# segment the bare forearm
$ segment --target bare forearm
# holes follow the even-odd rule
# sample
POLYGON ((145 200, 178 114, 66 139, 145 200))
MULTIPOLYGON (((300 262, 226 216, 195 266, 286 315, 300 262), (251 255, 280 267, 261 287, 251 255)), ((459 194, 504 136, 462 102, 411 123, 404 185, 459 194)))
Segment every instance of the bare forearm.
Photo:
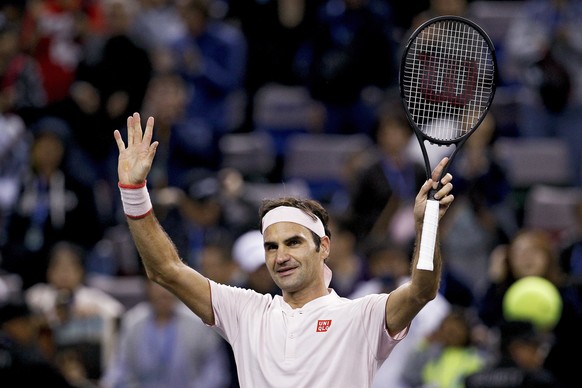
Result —
POLYGON ((150 279, 163 285, 168 283, 175 278, 174 272, 178 271, 183 264, 174 245, 160 225, 152 213, 143 218, 136 220, 127 218, 130 231, 145 268, 147 274, 150 279))
MULTIPOLYGON (((391 293, 387 303, 386 314, 386 322, 387 328, 390 334, 394 335, 404 330, 423 307, 429 302, 436 297, 439 285, 441 268, 441 259, 440 250, 437 243, 435 247, 434 260, 434 271, 420 270, 416 268, 419 252, 416 246, 413 256, 411 272, 411 279, 406 283, 399 287, 391 293)), ((419 241, 419 236, 417 233, 417 241, 419 241)))
POLYGON ((129 228, 149 278, 172 292, 207 324, 214 324, 214 318, 211 303, 210 287, 208 279, 184 263, 179 256, 174 245, 152 213, 142 219, 136 220, 128 219, 129 228))
MULTIPOLYGON (((436 297, 439 287, 442 264, 441 254, 438 235, 435 245, 435 249, 433 259, 433 271, 416 269, 419 257, 418 246, 415 248, 411 270, 411 280, 412 294, 421 304, 425 304, 436 297)), ((420 241, 418 235, 416 241, 420 241)))

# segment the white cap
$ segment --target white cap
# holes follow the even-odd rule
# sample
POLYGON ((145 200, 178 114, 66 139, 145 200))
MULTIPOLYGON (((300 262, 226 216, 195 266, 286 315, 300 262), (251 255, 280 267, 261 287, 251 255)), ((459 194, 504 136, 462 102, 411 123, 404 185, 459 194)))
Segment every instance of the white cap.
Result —
POLYGON ((262 233, 258 230, 252 230, 241 235, 235 242, 233 246, 233 258, 245 273, 251 273, 257 270, 261 265, 265 264, 265 254, 262 233))

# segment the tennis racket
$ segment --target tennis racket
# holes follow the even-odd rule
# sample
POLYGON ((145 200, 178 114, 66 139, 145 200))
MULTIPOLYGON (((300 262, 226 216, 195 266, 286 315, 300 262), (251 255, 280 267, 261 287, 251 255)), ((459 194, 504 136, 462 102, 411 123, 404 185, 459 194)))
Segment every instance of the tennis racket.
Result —
MULTIPOLYGON (((479 126, 487 114, 494 98, 497 80, 497 62, 493 43, 484 30, 475 23, 465 18, 454 16, 440 16, 428 20, 414 31, 408 41, 403 54, 399 74, 399 82, 401 97, 406 114, 420 144, 426 169, 427 179, 430 178, 432 169, 427 150, 427 142, 434 145, 447 147, 449 161, 443 170, 438 182, 447 172, 456 154, 468 138, 479 126)), ((439 218, 439 202, 433 198, 437 190, 430 191, 424 216, 417 268, 432 271, 434 251, 439 218)))

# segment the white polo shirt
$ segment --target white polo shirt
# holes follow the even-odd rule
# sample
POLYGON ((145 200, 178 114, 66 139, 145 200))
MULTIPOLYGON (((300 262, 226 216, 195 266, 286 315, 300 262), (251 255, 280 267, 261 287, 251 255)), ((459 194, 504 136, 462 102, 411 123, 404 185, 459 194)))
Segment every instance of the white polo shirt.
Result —
POLYGON ((218 284, 210 280, 215 321, 213 328, 231 344, 236 361, 240 385, 244 388, 259 388, 278 387, 282 388, 319 387, 363 388, 371 386, 374 375, 395 346, 406 335, 407 329, 394 337, 390 336, 385 328, 385 308, 388 294, 369 295, 353 300, 339 297, 332 289, 329 295, 318 298, 297 309, 293 309, 279 296, 264 295, 251 290, 218 284))

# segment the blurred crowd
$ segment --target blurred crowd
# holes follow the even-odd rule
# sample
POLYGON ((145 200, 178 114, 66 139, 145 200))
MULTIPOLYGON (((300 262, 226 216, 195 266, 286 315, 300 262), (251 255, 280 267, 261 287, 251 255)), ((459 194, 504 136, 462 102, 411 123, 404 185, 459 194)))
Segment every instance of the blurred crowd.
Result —
POLYGON ((258 201, 270 195, 303 195, 320 200, 331 213, 333 287, 340 296, 354 298, 368 293, 387 292, 408 279, 413 238, 412 208, 417 191, 426 177, 420 149, 402 108, 398 91, 399 58, 412 31, 430 18, 442 15, 464 16, 483 24, 496 46, 500 75, 496 98, 488 116, 452 164, 455 203, 440 226, 444 265, 439 295, 415 319, 409 333, 379 372, 373 387, 575 387, 577 379, 575 351, 582 347, 582 106, 582 0, 471 1, 467 0, 114 0, 0 0, 0 380, 3 387, 43 383, 55 387, 238 387, 231 349, 169 293, 147 280, 128 232, 117 188, 117 150, 112 131, 125 131, 126 118, 134 112, 155 117, 154 139, 160 142, 148 182, 156 215, 174 242, 184 261, 215 281, 274 294, 278 292, 264 267, 258 212, 258 201), (316 162, 295 151, 299 138, 312 147, 316 162), (523 144, 542 144, 527 161, 517 151, 523 144), (546 281, 556 297, 524 282, 533 278, 546 281), (347 139, 339 159, 331 155, 337 139, 347 139), (545 155, 549 143, 562 145, 557 154, 545 155), (521 161, 526 167, 525 179, 514 167, 521 161), (505 297, 512 291, 518 302, 505 297))

